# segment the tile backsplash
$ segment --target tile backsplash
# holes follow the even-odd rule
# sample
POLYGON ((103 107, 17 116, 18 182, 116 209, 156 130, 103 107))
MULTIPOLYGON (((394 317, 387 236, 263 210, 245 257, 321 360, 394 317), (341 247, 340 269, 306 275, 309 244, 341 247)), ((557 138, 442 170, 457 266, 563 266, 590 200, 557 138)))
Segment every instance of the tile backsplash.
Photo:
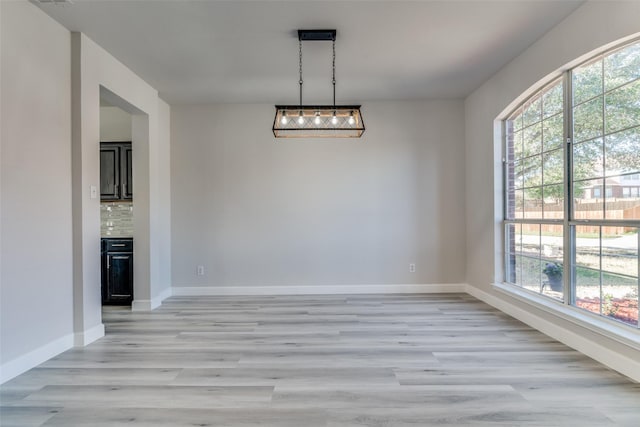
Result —
POLYGON ((101 237, 133 237, 133 202, 115 201, 117 202, 101 202, 101 237))

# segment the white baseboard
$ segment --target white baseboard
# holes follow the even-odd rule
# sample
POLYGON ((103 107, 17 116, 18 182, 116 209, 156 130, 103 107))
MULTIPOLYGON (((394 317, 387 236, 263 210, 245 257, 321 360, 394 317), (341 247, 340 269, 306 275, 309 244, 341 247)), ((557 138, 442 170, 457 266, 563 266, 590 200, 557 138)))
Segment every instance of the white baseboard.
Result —
POLYGON ((172 289, 173 288, 169 287, 168 288, 161 292, 159 296, 153 300, 157 300, 159 303, 160 306, 162 302, 163 301, 173 295, 172 289))
POLYGON ((233 295, 256 296, 281 295, 316 295, 339 294, 383 294, 400 293, 404 294, 423 293, 456 293, 465 292, 466 284, 394 284, 392 285, 338 285, 316 286, 230 286, 172 287, 172 296, 218 296, 233 295))
POLYGON ((161 304, 156 301, 152 300, 145 300, 137 299, 132 302, 132 306, 131 307, 132 311, 150 311, 160 306, 161 304))
POLYGON ((157 296, 149 300, 143 300, 137 299, 132 302, 132 311, 150 311, 161 306, 163 300, 173 295, 172 288, 168 288, 163 291, 157 296))
MULTIPOLYGON (((529 311, 516 306, 501 298, 496 297, 475 287, 468 285, 466 291, 469 294, 528 325, 537 330, 555 339, 635 381, 640 383, 640 359, 628 357, 568 329, 562 327, 559 323, 550 321, 529 311)), ((630 348, 631 352, 639 350, 630 348)), ((560 321, 563 316, 557 316, 560 321)), ((544 312, 554 315, 547 310, 544 312)), ((592 331, 588 326, 583 326, 592 331)))
POLYGON ((4 383, 21 374, 73 347, 74 343, 74 334, 69 334, 10 361, 0 365, 0 384, 4 383))
POLYGON ((74 346, 79 347, 87 346, 98 339, 103 337, 105 334, 105 328, 103 323, 82 332, 74 334, 74 346))

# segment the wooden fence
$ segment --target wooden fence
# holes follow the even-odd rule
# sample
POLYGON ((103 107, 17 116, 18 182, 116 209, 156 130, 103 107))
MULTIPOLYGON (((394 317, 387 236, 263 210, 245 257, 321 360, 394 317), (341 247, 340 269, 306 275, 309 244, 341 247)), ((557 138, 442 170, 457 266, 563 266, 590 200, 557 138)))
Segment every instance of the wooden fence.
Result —
MULTIPOLYGON (((607 199, 606 204, 606 219, 611 220, 640 220, 640 200, 633 200, 607 199)), ((576 220, 586 219, 599 220, 603 219, 603 215, 604 199, 589 199, 589 204, 582 201, 575 204, 574 216, 576 220)), ((562 219, 564 214, 562 204, 554 204, 544 203, 544 219, 562 219)), ((538 219, 542 217, 543 213, 543 207, 539 201, 528 202, 525 206, 524 218, 538 219)), ((603 235, 620 235, 638 230, 633 227, 622 227, 604 226, 602 229, 603 235)), ((552 234, 561 230, 561 225, 541 224, 542 232, 552 234)), ((580 229, 580 232, 597 234, 600 226, 594 225, 583 225, 580 229)), ((535 233, 538 229, 538 225, 530 224, 523 224, 523 231, 531 233, 535 233)))

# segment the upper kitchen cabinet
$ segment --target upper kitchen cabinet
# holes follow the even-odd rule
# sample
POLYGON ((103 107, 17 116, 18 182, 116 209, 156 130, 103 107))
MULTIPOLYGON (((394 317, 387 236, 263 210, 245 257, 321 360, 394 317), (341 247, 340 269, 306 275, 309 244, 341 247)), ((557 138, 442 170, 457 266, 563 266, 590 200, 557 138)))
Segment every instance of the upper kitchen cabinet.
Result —
POLYGON ((133 199, 132 170, 132 150, 131 143, 128 143, 121 148, 121 160, 123 164, 121 170, 121 184, 123 199, 133 199))
POLYGON ((132 149, 131 142, 102 142, 100 145, 100 176, 101 200, 131 200, 133 197, 132 172, 132 149))

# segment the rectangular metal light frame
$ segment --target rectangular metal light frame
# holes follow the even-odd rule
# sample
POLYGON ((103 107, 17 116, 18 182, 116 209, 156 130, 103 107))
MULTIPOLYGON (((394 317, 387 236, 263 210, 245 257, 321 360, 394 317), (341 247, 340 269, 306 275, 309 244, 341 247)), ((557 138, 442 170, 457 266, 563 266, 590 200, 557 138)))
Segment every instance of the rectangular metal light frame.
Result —
POLYGON ((273 124, 273 133, 276 138, 360 138, 364 132, 365 128, 360 109, 361 105, 275 105, 276 113, 273 124), (299 116, 304 120, 302 124, 298 123, 299 116), (335 112, 337 123, 332 121, 335 112))

